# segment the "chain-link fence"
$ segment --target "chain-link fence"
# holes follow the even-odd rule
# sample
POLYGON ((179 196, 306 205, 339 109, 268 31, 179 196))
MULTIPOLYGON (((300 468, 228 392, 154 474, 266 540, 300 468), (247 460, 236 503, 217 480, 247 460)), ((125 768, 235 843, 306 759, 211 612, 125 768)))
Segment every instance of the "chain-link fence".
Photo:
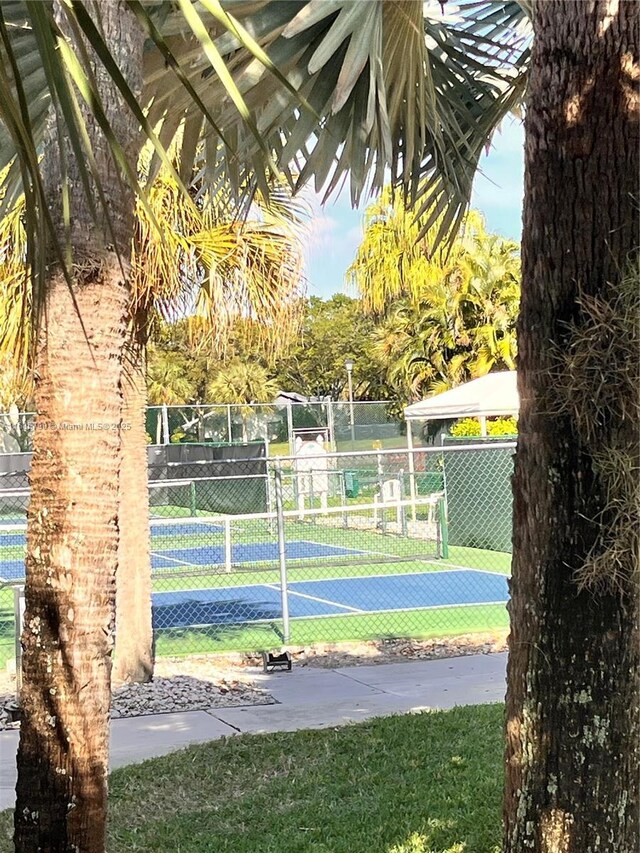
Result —
POLYGON ((406 443, 406 429, 395 404, 383 401, 362 401, 346 402, 326 400, 317 402, 299 403, 288 401, 265 404, 181 406, 149 407, 147 417, 147 430, 150 440, 156 444, 180 441, 219 442, 230 443, 260 440, 271 446, 269 455, 294 454, 297 439, 307 440, 321 434, 326 444, 337 450, 373 449, 375 442, 384 447, 403 447, 406 443))
MULTIPOLYGON (((148 407, 146 425, 149 444, 156 445, 186 442, 234 444, 262 441, 269 447, 269 455, 294 454, 297 439, 306 440, 319 434, 333 450, 353 451, 371 449, 375 447, 396 448, 406 446, 406 427, 397 404, 384 401, 327 401, 301 403, 290 401, 236 405, 214 404, 148 407)), ((33 413, 0 413, 0 456, 32 450, 33 413)))
MULTIPOLYGON (((150 538, 153 590, 153 618, 157 655, 234 650, 257 650, 292 644, 397 637, 421 638, 492 630, 506 626, 507 579, 510 567, 512 443, 346 453, 321 452, 315 443, 307 441, 299 455, 267 459, 263 443, 223 449, 208 445, 149 449, 150 538)), ((14 587, 24 577, 25 515, 28 498, 25 470, 0 477, 0 663, 14 657, 14 587)))

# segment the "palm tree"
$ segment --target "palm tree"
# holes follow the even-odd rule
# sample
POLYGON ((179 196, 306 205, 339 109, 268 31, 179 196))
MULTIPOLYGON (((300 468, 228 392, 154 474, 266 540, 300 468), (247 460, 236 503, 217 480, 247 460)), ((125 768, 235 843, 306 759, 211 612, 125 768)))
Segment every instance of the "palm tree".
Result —
MULTIPOLYGON (((117 164, 85 107, 79 105, 109 208, 103 206, 97 184, 88 185, 70 134, 66 143, 58 139, 55 120, 46 125, 39 192, 50 222, 49 237, 74 247, 72 263, 56 254, 47 238, 49 267, 40 281, 35 397, 38 414, 34 436, 27 540, 25 629, 23 633, 22 721, 19 746, 15 846, 17 851, 77 849, 104 850, 113 608, 117 547, 121 354, 125 339, 129 286, 129 248, 133 231, 134 187, 119 181, 117 164), (66 216, 70 204, 74 218, 66 216)), ((124 2, 105 4, 101 10, 102 37, 131 91, 141 93, 144 34, 124 2)), ((114 130, 125 157, 137 157, 139 134, 137 118, 123 108, 116 86, 100 71, 96 54, 88 53, 86 65, 91 66, 104 115, 114 130)), ((72 43, 77 39, 61 7, 55 6, 55 24, 72 43)), ((66 122, 63 103, 59 98, 52 109, 59 122, 66 122)), ((27 205, 27 230, 33 226, 27 205)))
POLYGON ((525 188, 522 252, 522 292, 518 327, 519 437, 514 480, 514 547, 510 602, 511 630, 506 722, 505 852, 562 849, 570 853, 587 850, 637 850, 640 844, 640 587, 638 580, 639 367, 640 363, 638 245, 640 219, 637 197, 640 158, 637 84, 640 14, 638 3, 624 0, 614 5, 602 2, 536 3, 533 48, 525 124, 525 188))
MULTIPOLYGON (((628 369, 633 337, 607 334, 605 339, 626 341, 605 363, 613 382, 601 382, 598 370, 586 371, 580 394, 562 396, 582 362, 571 353, 578 340, 592 340, 598 311, 613 322, 634 315, 623 303, 635 289, 624 283, 628 258, 637 254, 638 211, 634 201, 639 168, 633 80, 637 37, 637 5, 631 0, 535 4, 535 34, 526 120, 527 158, 523 284, 518 363, 523 404, 515 485, 514 560, 512 611, 514 631, 509 669, 506 828, 505 850, 605 850, 612 842, 625 851, 638 848, 638 768, 639 703, 638 585, 634 583, 637 525, 621 528, 632 546, 615 552, 616 573, 600 574, 624 516, 612 499, 613 483, 624 483, 624 508, 633 506, 624 472, 637 470, 637 377, 628 369), (596 603, 582 581, 595 577, 582 567, 594 569, 604 585, 596 603), (588 399, 587 422, 577 403, 588 399), (615 755, 617 773, 608 772, 610 756, 615 755), (610 449, 608 463, 596 454, 610 449)), ((262 153, 271 146, 279 163, 288 164, 300 152, 298 184, 313 176, 331 190, 350 167, 352 198, 357 200, 369 178, 379 188, 387 166, 427 215, 425 230, 438 221, 440 238, 461 222, 481 152, 501 119, 523 95, 530 53, 521 25, 530 0, 470 2, 460 21, 423 20, 423 2, 338 3, 229 3, 311 106, 293 110, 287 87, 280 89, 241 47, 250 43, 241 28, 216 43, 234 52, 229 63, 239 83, 230 100, 244 96, 248 128, 230 134, 210 132, 206 169, 212 181, 224 164, 234 167, 249 138, 262 153)), ((208 66, 220 69, 219 55, 201 27, 230 25, 213 0, 198 5, 158 3, 135 7, 150 41, 143 103, 151 104, 150 125, 169 115, 163 139, 184 120, 184 152, 193 151, 198 133, 221 103, 208 66), (190 64, 172 51, 182 47, 190 53, 190 64)), ((40 48, 14 49, 33 38, 29 29, 19 26, 10 32, 0 27, 3 67, 13 68, 11 78, 1 77, 0 118, 20 155, 12 177, 27 176, 30 244, 46 227, 45 183, 40 181, 33 141, 42 134, 49 92, 56 92, 61 128, 71 124, 65 60, 70 64, 84 53, 48 50, 43 74, 31 75, 26 96, 10 83, 29 79, 26 68, 40 48)), ((23 768, 20 804, 24 814, 83 841, 77 826, 103 826, 102 734, 96 734, 91 751, 100 806, 88 813, 83 804, 67 818, 71 787, 57 779, 58 798, 28 798, 23 768)), ((106 27, 98 38, 75 3, 65 7, 94 47, 102 41, 126 68, 127 101, 143 56, 133 39, 123 57, 106 27)), ((39 460, 37 489, 64 497, 71 478, 50 489, 60 471, 71 471, 68 446, 48 448, 58 464, 50 473, 39 460)), ((107 564, 113 551, 109 525, 80 490, 74 505, 94 523, 107 564)), ((32 523, 30 554, 38 547, 48 562, 56 535, 42 521, 32 523)), ((91 396, 87 414, 112 416, 116 345, 107 393, 91 396)), ((92 456, 91 477, 104 479, 116 449, 108 444, 92 456)), ((53 43, 48 8, 29 4, 44 46, 53 43)), ((99 645, 94 654, 92 698, 103 694, 105 650, 99 645)), ((73 208, 87 234, 76 244, 85 249, 96 218, 74 195, 73 208)), ((41 767, 59 767, 42 715, 41 767)), ((105 115, 125 145, 116 155, 124 169, 130 138, 118 123, 123 112, 105 115)), ((75 633, 63 619, 56 638, 75 650, 75 633)), ((35 558, 30 613, 33 617, 46 591, 38 590, 35 558)), ((49 778, 31 765, 34 791, 48 790, 49 778)), ((116 300, 99 328, 118 330, 116 300)), ((126 229, 125 199, 118 198, 117 234, 126 229)), ((37 390, 39 408, 50 416, 45 382, 37 390)), ((47 290, 54 308, 63 298, 52 277, 47 290)), ((92 345, 101 342, 99 365, 108 342, 90 327, 92 345)), ((86 626, 84 637, 99 637, 106 624, 86 626)), ((60 240, 67 236, 64 218, 53 216, 60 240)), ((12 155, 4 133, 0 151, 8 163, 12 155)), ((108 492, 101 508, 112 512, 115 505, 108 492)), ((79 189, 88 183, 81 173, 73 185, 79 189)), ((85 137, 69 134, 71 149, 85 137)), ((28 767, 28 751, 21 749, 22 768, 28 767)), ((53 608, 71 603, 67 592, 53 608)), ((90 599, 73 591, 78 606, 90 599)), ((81 658, 69 657, 79 675, 81 658)), ((35 667, 30 690, 37 697, 35 667)), ((228 113, 220 109, 222 133, 228 113)), ((53 575, 66 576, 67 563, 53 575)))
MULTIPOLYGON (((219 371, 207 384, 207 395, 208 399, 217 403, 232 405, 237 408, 242 420, 242 438, 244 443, 248 443, 248 420, 254 412, 251 403, 267 403, 273 400, 278 393, 279 389, 277 382, 269 376, 265 368, 258 364, 240 361, 230 363, 219 371)), ((265 415, 268 411, 268 407, 263 406, 262 411, 265 415)))
POLYGON ((138 682, 151 680, 153 672, 153 646, 146 435, 147 380, 145 367, 149 324, 155 313, 171 316, 187 310, 195 311, 194 323, 211 338, 215 350, 237 316, 249 317, 268 327, 278 324, 285 338, 288 329, 295 327, 301 274, 301 259, 296 236, 301 210, 281 187, 272 188, 270 208, 259 193, 243 221, 232 220, 223 192, 214 200, 195 183, 192 193, 198 196, 198 204, 182 194, 175 178, 162 169, 147 196, 147 205, 138 204, 133 259, 133 286, 130 335, 126 346, 126 367, 123 382, 123 421, 129 429, 123 431, 119 514, 121 518, 116 589, 116 638, 112 679, 116 681, 138 682), (146 209, 164 226, 162 238, 146 209))
POLYGON ((375 351, 389 382, 405 400, 416 399, 428 392, 437 393, 494 369, 513 369, 515 354, 515 325, 519 292, 519 264, 517 244, 486 233, 481 215, 472 210, 465 218, 460 233, 447 254, 430 255, 428 236, 419 239, 421 224, 398 198, 382 220, 379 215, 380 204, 374 203, 365 215, 365 236, 349 272, 352 284, 359 288, 365 306, 382 318, 375 336, 375 351))
MULTIPOLYGON (((215 205, 202 195, 197 206, 182 195, 176 181, 163 170, 148 191, 147 204, 137 203, 133 261, 131 315, 122 388, 123 399, 121 453, 118 569, 116 588, 116 637, 112 677, 113 681, 148 681, 153 673, 151 601, 151 572, 148 529, 149 519, 147 478, 146 431, 147 386, 145 365, 148 327, 155 313, 194 310, 200 336, 212 337, 214 349, 238 313, 266 329, 278 325, 282 342, 297 324, 301 259, 295 236, 303 208, 290 202, 287 194, 277 188, 278 207, 270 210, 259 196, 250 210, 252 218, 238 223, 228 219, 220 201, 215 205), (163 224, 167 235, 161 239, 151 217, 163 224)), ((22 345, 20 315, 31 310, 22 219, 25 205, 23 196, 0 225, 1 270, 10 284, 0 304, 3 328, 14 345, 22 345)), ((149 369, 157 375, 155 393, 161 403, 170 404, 195 396, 195 384, 185 377, 184 364, 154 362, 149 369)))
POLYGON ((195 399, 195 385, 193 381, 188 375, 188 368, 183 360, 177 360, 174 354, 155 350, 155 347, 150 347, 148 353, 147 390, 149 403, 153 405, 182 405, 195 399))

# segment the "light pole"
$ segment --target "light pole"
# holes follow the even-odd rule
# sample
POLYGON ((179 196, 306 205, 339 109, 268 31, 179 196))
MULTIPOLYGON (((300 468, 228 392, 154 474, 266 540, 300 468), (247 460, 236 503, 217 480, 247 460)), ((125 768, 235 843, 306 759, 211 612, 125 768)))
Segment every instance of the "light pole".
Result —
POLYGON ((347 372, 348 382, 349 403, 352 451, 355 447, 355 430, 354 417, 353 394, 353 386, 352 375, 354 364, 354 360, 348 357, 345 361, 345 367, 347 372))

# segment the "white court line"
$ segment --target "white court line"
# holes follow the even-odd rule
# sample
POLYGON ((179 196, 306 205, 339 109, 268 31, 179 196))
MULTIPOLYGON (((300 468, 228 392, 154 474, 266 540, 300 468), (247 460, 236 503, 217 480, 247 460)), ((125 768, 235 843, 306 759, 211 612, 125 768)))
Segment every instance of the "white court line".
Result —
MULTIPOLYGON (((421 561, 428 562, 431 558, 423 557, 416 555, 412 557, 405 555, 398 555, 391 553, 363 548, 361 549, 349 548, 345 546, 337 545, 326 543, 318 543, 311 540, 293 540, 318 547, 323 546, 329 548, 339 549, 361 555, 365 555, 381 556, 396 559, 400 561, 421 561)), ((314 557, 297 557, 289 559, 311 559, 314 557)), ((324 556, 331 556, 330 554, 324 556)))
POLYGON ((451 571, 462 571, 493 575, 499 575, 505 577, 510 577, 510 574, 506 574, 499 570, 483 569, 464 566, 457 564, 447 563, 449 562, 443 562, 444 557, 438 560, 428 559, 421 559, 418 561, 433 565, 444 566, 451 569, 451 571))
MULTIPOLYGON (((288 595, 297 595, 297 596, 344 609, 359 614, 363 614, 367 612, 361 609, 341 604, 337 602, 323 598, 298 592, 287 587, 287 591, 288 595)), ((262 585, 274 590, 280 592, 281 587, 275 584, 264 584, 262 585)), ((306 617, 310 619, 314 617, 306 617)))
MULTIPOLYGON (((175 563, 179 565, 191 567, 195 567, 199 564, 196 564, 170 557, 166 556, 163 552, 151 551, 149 555, 153 558, 155 556, 168 561, 175 563)), ((160 568, 170 568, 165 566, 164 566, 154 568, 155 572, 160 568)))
MULTIPOLYGON (((311 540, 293 540, 291 541, 312 546, 316 548, 325 548, 344 551, 356 554, 378 553, 375 552, 338 545, 329 543, 315 542, 311 540)), ((293 559, 301 559, 300 557, 292 558, 293 559)), ((312 555, 310 558, 314 556, 320 556, 318 555, 312 555)))
MULTIPOLYGON (((369 616, 379 614, 397 613, 430 610, 448 609, 466 607, 491 606, 495 605, 506 606, 507 600, 501 600, 499 601, 487 601, 444 604, 428 605, 412 607, 380 609, 363 611, 358 611, 356 615, 369 616)), ((291 620, 310 619, 321 619, 335 617, 337 614, 319 614, 321 615, 291 616, 291 620)))
MULTIPOLYGON (((439 573, 425 572, 405 572, 401 573, 356 575, 311 579, 303 579, 291 580, 290 583, 302 583, 306 584, 348 580, 355 580, 375 578, 414 577, 426 577, 439 573)), ((280 591, 281 587, 278 583, 271 584, 257 583, 247 583, 230 586, 189 588, 169 591, 165 590, 158 590, 153 594, 170 595, 176 592, 199 592, 216 589, 225 590, 243 589, 262 586, 280 591)), ((352 608, 355 612, 363 614, 381 612, 401 612, 405 610, 418 610, 445 607, 477 606, 487 604, 504 604, 505 601, 476 602, 455 604, 394 608, 384 610, 368 611, 352 608)), ((501 573, 488 571, 483 573, 493 576, 509 578, 501 573)), ((461 572, 483 570, 471 570, 463 568, 449 571, 454 574, 461 572)), ((302 596, 307 594, 297 593, 289 588, 288 593, 302 596)), ((348 607, 328 600, 324 600, 328 603, 337 606, 348 607)), ((294 617, 298 618, 321 618, 319 617, 294 617)), ((215 576, 225 577, 219 573, 215 576)), ((312 598, 316 596, 306 596, 312 598)))
POLYGON ((151 535, 155 537, 162 536, 176 536, 195 535, 201 533, 223 534, 224 530, 224 526, 219 524, 201 524, 197 522, 185 522, 178 524, 158 524, 158 519, 151 522, 150 527, 151 535), (188 535, 180 531, 181 528, 187 526, 195 528, 188 535), (176 527, 176 531, 171 529, 176 527))
MULTIPOLYGON (((190 563, 166 556, 164 550, 150 552, 154 555, 186 565, 204 568, 211 566, 225 566, 225 561, 206 563, 190 563)), ((258 557, 254 559, 232 560, 233 565, 260 565, 266 563, 276 563, 278 559, 278 554, 271 557, 258 557)), ((287 557, 287 561, 322 559, 328 560, 341 554, 329 553, 327 554, 315 554, 287 557)), ((375 552, 359 551, 352 549, 342 548, 342 546, 324 545, 324 543, 314 543, 308 540, 294 540, 294 542, 312 545, 316 547, 339 548, 344 551, 352 552, 358 555, 367 555, 375 552)), ((169 547, 167 550, 185 551, 207 549, 209 545, 190 545, 184 548, 169 547)), ((272 545, 277 547, 277 543, 273 541, 264 543, 234 543, 238 545, 253 545, 257 546, 272 545)), ((393 556, 386 553, 386 557, 393 556)), ((213 547, 221 547, 219 544, 213 547)))
MULTIPOLYGON (((293 583, 321 583, 329 581, 356 580, 378 578, 411 577, 426 577, 440 574, 444 571, 450 574, 454 574, 470 572, 485 574, 495 577, 503 577, 508 579, 509 576, 501 573, 487 570, 471 569, 464 567, 450 567, 446 564, 431 561, 436 566, 443 567, 441 571, 433 572, 424 571, 360 574, 322 578, 300 578, 290 582, 293 583)), ((406 558, 406 562, 429 562, 425 560, 406 558)), ((294 569, 298 573, 302 569, 294 569)))

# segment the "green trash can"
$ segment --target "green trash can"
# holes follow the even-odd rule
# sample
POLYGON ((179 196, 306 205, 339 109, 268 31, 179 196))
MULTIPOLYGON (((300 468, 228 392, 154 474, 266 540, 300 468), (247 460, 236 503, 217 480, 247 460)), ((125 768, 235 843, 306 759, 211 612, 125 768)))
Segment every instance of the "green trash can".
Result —
POLYGON ((347 498, 357 498, 360 493, 360 484, 356 476, 355 472, 349 471, 344 471, 345 493, 347 498))

